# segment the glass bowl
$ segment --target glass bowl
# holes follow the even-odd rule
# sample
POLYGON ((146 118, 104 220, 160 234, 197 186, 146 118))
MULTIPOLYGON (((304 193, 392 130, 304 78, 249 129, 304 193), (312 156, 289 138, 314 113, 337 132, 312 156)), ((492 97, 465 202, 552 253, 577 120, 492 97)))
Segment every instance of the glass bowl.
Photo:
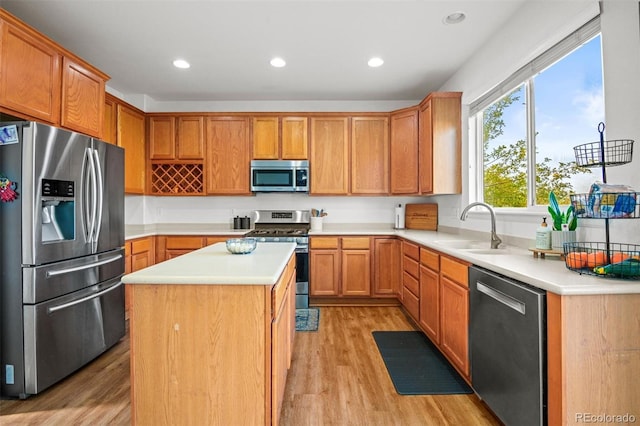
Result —
POLYGON ((230 239, 226 241, 226 247, 229 252, 233 254, 246 254, 250 253, 254 251, 257 245, 257 240, 254 238, 238 238, 234 239, 230 239))

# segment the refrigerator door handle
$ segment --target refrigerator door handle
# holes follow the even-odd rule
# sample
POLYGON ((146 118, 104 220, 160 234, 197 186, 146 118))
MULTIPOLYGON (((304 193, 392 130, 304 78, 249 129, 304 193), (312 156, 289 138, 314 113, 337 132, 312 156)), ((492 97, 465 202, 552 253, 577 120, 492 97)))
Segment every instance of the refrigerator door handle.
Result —
POLYGON ((97 243, 100 233, 102 222, 102 214, 104 198, 104 180, 102 170, 100 163, 100 159, 99 154, 97 149, 93 149, 93 156, 95 168, 96 176, 96 183, 95 187, 97 188, 96 201, 95 207, 96 217, 95 227, 93 231, 93 242, 97 243))
POLYGON ((85 265, 74 267, 62 269, 47 271, 46 274, 46 278, 62 275, 73 272, 89 269, 111 263, 124 257, 120 254, 97 262, 95 262, 85 265))
POLYGON ((90 220, 92 207, 90 202, 91 172, 93 162, 92 164, 91 148, 87 147, 85 151, 82 174, 82 183, 83 187, 81 192, 84 199, 81 201, 82 209, 82 222, 84 229, 85 242, 90 242, 92 230, 90 220))
POLYGON ((122 281, 118 281, 118 283, 109 287, 108 288, 96 293, 73 301, 59 305, 54 306, 47 308, 47 313, 50 314, 55 312, 61 310, 80 304, 93 299, 98 298, 114 290, 122 285, 122 281))

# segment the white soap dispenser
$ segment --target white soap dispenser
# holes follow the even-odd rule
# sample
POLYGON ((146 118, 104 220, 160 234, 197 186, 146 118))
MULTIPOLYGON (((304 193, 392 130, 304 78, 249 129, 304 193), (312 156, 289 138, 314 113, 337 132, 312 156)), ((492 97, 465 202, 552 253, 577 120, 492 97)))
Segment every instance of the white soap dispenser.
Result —
POLYGON ((541 249, 550 250, 552 246, 552 239, 551 237, 552 233, 546 222, 546 217, 543 217, 543 221, 536 231, 536 239, 535 246, 537 249, 541 249))

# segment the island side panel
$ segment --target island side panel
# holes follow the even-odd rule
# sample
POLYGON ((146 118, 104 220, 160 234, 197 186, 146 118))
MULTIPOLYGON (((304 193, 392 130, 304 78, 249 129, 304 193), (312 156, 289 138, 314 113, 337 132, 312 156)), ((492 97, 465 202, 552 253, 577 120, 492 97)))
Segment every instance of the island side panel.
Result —
POLYGON ((265 424, 265 400, 269 396, 264 377, 269 374, 265 360, 270 349, 265 347, 268 329, 265 325, 270 322, 265 308, 270 302, 266 297, 265 286, 238 285, 144 285, 132 285, 132 312, 130 316, 132 424, 148 425, 202 424, 215 425, 246 424, 265 424))
POLYGON ((576 424, 588 422, 587 416, 610 416, 615 420, 619 416, 634 416, 637 422, 640 418, 640 394, 637 390, 637 383, 640 376, 640 294, 629 294, 625 295, 598 295, 560 296, 561 332, 562 411, 562 424, 576 424))

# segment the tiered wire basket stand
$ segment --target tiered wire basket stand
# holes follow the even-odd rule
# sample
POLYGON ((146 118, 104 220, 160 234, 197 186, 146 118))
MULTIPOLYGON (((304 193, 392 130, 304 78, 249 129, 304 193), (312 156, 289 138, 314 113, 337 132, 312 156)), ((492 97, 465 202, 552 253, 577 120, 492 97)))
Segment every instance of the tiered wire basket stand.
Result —
MULTIPOLYGON (((596 193, 592 190, 589 194, 571 194, 571 202, 578 218, 604 220, 605 234, 605 242, 583 242, 565 243, 563 247, 567 268, 582 274, 596 275, 605 278, 640 279, 640 245, 616 243, 610 241, 609 221, 621 219, 640 219, 640 192, 604 192, 596 193)), ((585 144, 574 147, 574 151, 577 165, 581 167, 600 168, 602 173, 602 183, 607 184, 606 167, 623 165, 632 162, 634 140, 604 140, 604 123, 599 123, 600 141, 585 144)))

